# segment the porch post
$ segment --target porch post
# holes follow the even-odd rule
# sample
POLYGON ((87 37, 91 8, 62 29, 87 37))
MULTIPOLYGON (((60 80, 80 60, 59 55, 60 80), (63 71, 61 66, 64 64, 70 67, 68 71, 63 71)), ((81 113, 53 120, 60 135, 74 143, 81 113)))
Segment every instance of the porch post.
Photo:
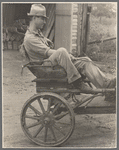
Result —
POLYGON ((89 4, 79 4, 78 10, 79 8, 78 15, 78 25, 77 40, 77 46, 78 50, 76 51, 78 51, 78 55, 84 55, 84 53, 86 53, 87 48, 87 44, 89 36, 89 21, 91 9, 92 8, 87 5, 89 4))
POLYGON ((68 52, 70 52, 71 44, 71 11, 72 5, 70 4, 56 4, 56 12, 55 27, 55 49, 58 49, 59 47, 63 47, 67 49, 68 52))

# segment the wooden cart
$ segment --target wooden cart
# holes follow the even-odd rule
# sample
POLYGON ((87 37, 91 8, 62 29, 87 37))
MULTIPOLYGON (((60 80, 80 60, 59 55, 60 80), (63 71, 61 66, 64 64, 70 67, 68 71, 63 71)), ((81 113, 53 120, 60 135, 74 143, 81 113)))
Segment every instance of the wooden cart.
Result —
MULTIPOLYGON (((93 112, 93 114, 100 113, 116 113, 116 89, 95 89, 91 88, 91 90, 82 90, 76 89, 72 87, 68 84, 65 70, 59 66, 54 67, 50 66, 42 66, 42 63, 36 62, 31 62, 23 66, 28 68, 37 78, 32 81, 37 83, 36 84, 36 91, 37 93, 27 100, 22 109, 21 114, 21 125, 24 132, 29 139, 35 143, 43 147, 55 147, 60 145, 67 141, 72 134, 75 126, 75 113, 82 114, 89 114, 93 112), (95 97, 102 96, 103 96, 108 93, 109 93, 111 94, 114 100, 114 104, 113 106, 101 107, 88 107, 88 104, 93 100, 95 100, 95 97), (79 95, 79 98, 82 93, 88 94, 89 95, 84 98, 83 98, 79 101, 77 100, 76 95, 79 95), (73 107, 72 108, 68 101, 69 98, 73 99, 72 100, 77 102, 75 106, 73 107)), ((90 85, 88 81, 86 82, 90 85)))

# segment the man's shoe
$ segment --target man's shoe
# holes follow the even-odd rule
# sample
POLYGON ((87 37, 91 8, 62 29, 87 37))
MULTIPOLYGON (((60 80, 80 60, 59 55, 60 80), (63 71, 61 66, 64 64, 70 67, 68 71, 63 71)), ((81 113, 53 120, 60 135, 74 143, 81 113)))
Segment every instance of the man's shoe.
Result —
POLYGON ((110 80, 109 83, 106 88, 115 88, 116 86, 116 78, 114 78, 110 80))
POLYGON ((115 92, 105 93, 105 101, 114 102, 116 101, 116 90, 115 92))
POLYGON ((72 83, 71 84, 74 88, 78 88, 82 81, 82 78, 80 78, 76 80, 72 83))

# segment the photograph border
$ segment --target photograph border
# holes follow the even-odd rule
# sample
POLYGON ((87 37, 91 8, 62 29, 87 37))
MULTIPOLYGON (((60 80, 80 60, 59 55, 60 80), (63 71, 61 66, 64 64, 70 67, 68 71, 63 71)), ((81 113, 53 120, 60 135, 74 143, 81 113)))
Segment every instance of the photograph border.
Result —
MULTIPOLYGON (((119 33, 118 28, 118 22, 119 24, 118 16, 119 18, 118 13, 118 8, 117 9, 117 40, 116 38, 117 44, 117 113, 116 111, 117 117, 117 148, 110 148, 112 149, 116 149, 118 150, 119 148, 119 143, 118 145, 119 141, 118 137, 119 135, 119 128, 118 130, 119 122, 119 117, 118 112, 119 114, 118 109, 119 103, 118 98, 119 94, 118 85, 119 87, 118 76, 119 72, 118 65, 119 62, 118 61, 119 54, 118 53, 118 43, 119 45, 118 36, 119 33)), ((0 52, 1 60, 1 98, 0 105, 1 113, 0 111, 1 121, 0 136, 2 137, 3 136, 2 131, 3 133, 2 118, 2 111, 3 105, 2 107, 3 95, 3 87, 2 83, 3 71, 3 61, 2 46, 2 34, 1 35, 1 54, 0 52)), ((94 2, 96 3, 99 2, 117 2, 117 8, 118 6, 119 8, 118 4, 118 0, 116 1, 112 1, 108 0, 108 1, 107 0, 103 1, 96 1, 96 2, 93 0, 92 1, 86 0, 88 1, 83 0, 85 1, 77 1, 79 0, 71 1, 64 0, 58 1, 47 1, 49 0, 45 1, 47 0, 41 1, 42 0, 38 1, 38 0, 34 2, 39 3, 73 3, 77 2, 81 3, 79 2, 84 3, 84 2, 87 3, 94 2)), ((51 148, 46 148, 48 147, 42 148, 43 147, 39 148, 40 147, 36 148, 31 148, 27 147, 29 148, 7 148, 10 149, 32 149, 30 150, 39 149, 45 149, 45 150, 49 149, 53 150, 51 149, 65 149, 63 150, 68 149, 94 149, 92 150, 97 149, 99 149, 99 148, 92 148, 74 147, 68 148, 70 147, 65 148, 67 147, 61 147, 55 148, 57 147, 51 148)), ((25 0, 24 2, 20 1, 17 1, 17 3, 34 3, 33 1, 27 0, 29 1, 25 0)), ((5 1, 7 0, 3 1, 3 3, 16 3, 16 1, 5 1)), ((2 148, 2 139, 1 137, 0 143, 0 148, 1 150, 5 148, 2 148)), ((2 28, 2 10, 1 8, 1 29, 2 28)), ((2 7, 2 3, 1 1, 1 5, 2 7)), ((104 149, 105 148, 101 148, 100 149, 104 149)), ((2 30, 2 29, 1 30, 1 34, 2 32, 2 30)))

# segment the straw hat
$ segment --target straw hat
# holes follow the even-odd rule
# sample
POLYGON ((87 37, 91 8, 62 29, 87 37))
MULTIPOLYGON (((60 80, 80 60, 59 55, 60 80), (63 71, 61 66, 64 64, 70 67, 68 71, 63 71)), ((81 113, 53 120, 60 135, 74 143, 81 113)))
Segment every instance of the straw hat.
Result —
POLYGON ((48 18, 46 15, 46 8, 41 4, 32 4, 31 8, 30 13, 27 13, 28 16, 42 16, 46 18, 48 18))

